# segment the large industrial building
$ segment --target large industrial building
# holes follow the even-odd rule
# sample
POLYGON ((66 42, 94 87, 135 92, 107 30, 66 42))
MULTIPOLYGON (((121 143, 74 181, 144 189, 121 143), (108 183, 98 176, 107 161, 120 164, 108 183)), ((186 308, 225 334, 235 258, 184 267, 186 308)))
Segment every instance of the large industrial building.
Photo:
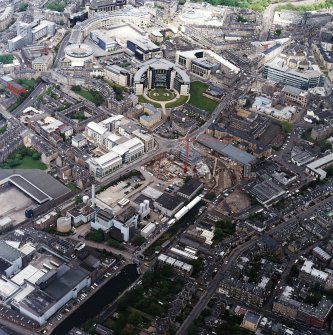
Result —
POLYGON ((40 170, 34 169, 0 169, 0 186, 7 184, 13 185, 38 203, 38 204, 42 204, 50 200, 58 199, 64 196, 70 192, 68 188, 55 179, 50 175, 40 170))
POLYGON ((190 79, 186 72, 178 66, 171 62, 165 59, 159 58, 154 58, 143 63, 139 65, 137 71, 134 76, 134 81, 133 83, 135 94, 140 95, 144 93, 145 89, 153 89, 159 87, 176 90, 180 95, 189 95, 190 83, 190 79))
POLYGON ((306 166, 306 172, 311 175, 322 180, 326 178, 327 173, 324 169, 328 167, 333 165, 333 154, 328 154, 330 155, 325 156, 314 161, 310 163, 306 166))
POLYGON ((75 269, 63 264, 58 268, 49 271, 36 282, 34 286, 31 286, 32 290, 16 305, 21 313, 36 321, 41 325, 43 324, 63 306, 70 300, 77 297, 78 293, 84 288, 90 286, 91 280, 88 274, 79 269, 75 269))
POLYGON ((138 214, 136 210, 132 206, 128 206, 115 216, 110 210, 98 210, 94 220, 93 220, 91 224, 91 228, 96 230, 100 229, 103 230, 106 234, 110 233, 113 237, 119 240, 127 241, 133 236, 135 231, 137 228, 138 218, 138 214))

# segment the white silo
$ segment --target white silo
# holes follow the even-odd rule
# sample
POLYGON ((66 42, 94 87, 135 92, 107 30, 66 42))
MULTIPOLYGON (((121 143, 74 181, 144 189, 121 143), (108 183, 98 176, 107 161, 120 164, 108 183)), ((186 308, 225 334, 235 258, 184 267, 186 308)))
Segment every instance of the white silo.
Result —
POLYGON ((87 204, 89 200, 89 196, 88 195, 84 195, 82 198, 83 203, 86 204, 87 204))
POLYGON ((150 203, 148 199, 146 199, 145 201, 144 199, 145 209, 146 211, 149 210, 149 203, 150 203))
POLYGON ((61 217, 57 219, 57 231, 63 233, 68 233, 71 229, 71 217, 69 216, 65 216, 67 217, 61 217))
POLYGON ((142 203, 140 203, 140 207, 139 212, 141 215, 145 212, 145 205, 142 201, 142 203))

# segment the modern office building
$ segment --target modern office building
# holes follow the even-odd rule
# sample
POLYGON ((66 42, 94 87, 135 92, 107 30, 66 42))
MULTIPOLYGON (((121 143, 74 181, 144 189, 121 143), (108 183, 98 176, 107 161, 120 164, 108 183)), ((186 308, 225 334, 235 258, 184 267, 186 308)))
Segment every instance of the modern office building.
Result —
POLYGON ((116 153, 114 152, 110 152, 98 158, 91 158, 88 160, 89 168, 90 171, 96 179, 102 179, 107 176, 111 174, 122 166, 122 157, 116 153))
POLYGON ((180 51, 176 51, 176 64, 184 68, 188 71, 192 73, 205 79, 210 79, 211 74, 218 73, 218 71, 224 71, 226 70, 238 75, 240 69, 230 62, 221 56, 215 53, 210 50, 196 49, 198 50, 180 51))
POLYGON ((116 41, 100 31, 101 30, 93 30, 95 31, 91 31, 89 34, 90 39, 96 43, 99 47, 105 51, 110 51, 115 49, 116 45, 116 41))
POLYGON ((15 38, 8 40, 8 48, 10 52, 14 51, 23 47, 34 43, 40 39, 47 36, 53 36, 55 33, 55 23, 45 20, 41 20, 37 19, 31 23, 19 22, 17 25, 17 35, 15 38))
POLYGON ((180 95, 189 95, 190 83, 190 79, 185 71, 175 64, 165 59, 159 58, 154 58, 143 63, 139 65, 135 74, 133 83, 135 94, 139 95, 143 94, 145 89, 153 89, 158 87, 162 87, 168 89, 173 89, 179 92, 180 95))
POLYGON ((155 57, 161 57, 162 53, 161 48, 157 45, 153 43, 148 39, 135 39, 131 40, 127 40, 127 48, 133 52, 135 57, 141 61, 146 61, 155 57))
POLYGON ((315 87, 324 85, 324 76, 317 65, 311 63, 308 57, 305 47, 299 45, 295 45, 284 53, 264 65, 263 76, 264 78, 297 88, 304 90, 315 87))
POLYGON ((125 163, 129 163, 141 157, 144 153, 144 145, 140 139, 136 137, 132 138, 127 141, 117 145, 112 148, 112 152, 116 153, 117 154, 122 158, 122 161, 125 165, 125 163))

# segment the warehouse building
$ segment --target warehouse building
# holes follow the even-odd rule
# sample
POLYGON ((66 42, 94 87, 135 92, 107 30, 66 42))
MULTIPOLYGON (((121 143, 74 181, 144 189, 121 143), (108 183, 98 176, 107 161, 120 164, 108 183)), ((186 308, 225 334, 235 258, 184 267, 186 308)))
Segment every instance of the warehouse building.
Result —
POLYGON ((325 170, 324 169, 329 166, 333 165, 333 153, 318 159, 312 162, 306 166, 306 173, 307 173, 321 180, 325 179, 327 174, 325 170))
POLYGON ((154 207, 160 210, 162 214, 171 217, 179 211, 183 204, 183 201, 177 197, 171 195, 167 193, 163 193, 159 198, 154 201, 154 207))
POLYGON ((49 318, 53 315, 70 300, 77 297, 78 293, 84 288, 89 286, 91 284, 91 280, 88 274, 79 269, 71 268, 63 263, 59 268, 51 270, 42 276, 35 284, 32 291, 25 296, 21 301, 17 302, 17 306, 21 314, 25 315, 36 321, 41 325, 45 324, 49 318))
POLYGON ((177 191, 177 195, 187 200, 192 200, 195 196, 203 187, 203 183, 198 180, 194 179, 192 179, 187 182, 177 191))
POLYGON ((43 171, 35 169, 0 169, 0 185, 9 184, 13 185, 19 189, 31 198, 35 200, 37 203, 42 204, 50 200, 58 199, 64 196, 70 192, 68 188, 55 179, 50 175, 43 171), (52 185, 52 187, 48 186, 52 185))
POLYGON ((9 277, 19 271, 22 267, 22 263, 24 256, 24 254, 15 248, 10 245, 6 242, 2 240, 0 242, 0 273, 4 276, 9 277))

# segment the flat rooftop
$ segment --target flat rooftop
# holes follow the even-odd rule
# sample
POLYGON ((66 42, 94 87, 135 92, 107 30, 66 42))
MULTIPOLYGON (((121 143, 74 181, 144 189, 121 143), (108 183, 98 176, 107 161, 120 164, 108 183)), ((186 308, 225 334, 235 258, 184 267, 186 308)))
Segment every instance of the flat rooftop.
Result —
MULTIPOLYGON (((68 270, 51 282, 43 291, 56 300, 59 300, 80 283, 87 275, 86 273, 79 269, 68 268, 68 270)), ((60 268, 57 269, 60 270, 60 268)))
POLYGON ((0 185, 7 181, 11 182, 25 193, 40 203, 44 202, 51 199, 56 199, 70 192, 68 188, 50 175, 43 171, 35 169, 0 169, 0 185))

